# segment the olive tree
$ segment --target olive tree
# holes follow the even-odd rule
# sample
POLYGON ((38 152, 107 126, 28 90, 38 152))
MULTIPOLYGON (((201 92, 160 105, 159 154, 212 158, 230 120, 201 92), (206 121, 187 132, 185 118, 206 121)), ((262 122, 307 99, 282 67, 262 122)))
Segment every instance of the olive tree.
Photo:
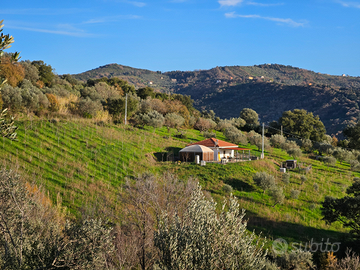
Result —
POLYGON ((230 126, 226 128, 224 132, 225 137, 233 143, 238 144, 242 144, 246 145, 247 143, 247 139, 246 137, 240 130, 233 126, 230 126))
POLYGON ((271 136, 270 141, 270 142, 273 147, 280 148, 283 143, 285 143, 286 139, 285 137, 279 134, 275 134, 271 136))
POLYGON ((349 151, 341 148, 336 148, 333 153, 333 156, 339 161, 341 165, 343 161, 346 161, 354 159, 354 155, 349 151))
MULTIPOLYGON (((252 131, 247 134, 247 137, 250 143, 251 144, 257 146, 257 147, 259 151, 262 147, 262 141, 263 139, 261 135, 252 130, 252 131)), ((266 137, 264 137, 264 147, 265 149, 269 149, 270 147, 269 139, 266 137)))
MULTIPOLYGON (((17 134, 15 132, 16 128, 17 129, 14 125, 14 118, 10 116, 10 119, 6 117, 6 109, 1 112, 0 117, 0 130, 1 134, 3 137, 7 137, 11 139, 15 139, 17 134)), ((3 50, 10 48, 12 43, 14 42, 14 38, 8 34, 6 35, 2 34, 3 29, 3 20, 1 20, 0 23, 0 64, 1 62, 1 58, 2 58, 4 54, 3 50)), ((16 61, 20 59, 18 51, 12 55, 12 61, 16 61)), ((0 78, 0 89, 2 88, 3 84, 7 83, 5 78, 0 78)))
POLYGON ((44 196, 38 189, 33 188, 29 189, 18 175, 12 171, 0 170, 0 269, 105 269, 107 264, 106 254, 112 254, 113 250, 111 233, 111 227, 100 220, 85 220, 79 224, 73 222, 67 221, 60 217, 58 212, 48 203, 49 199, 44 196))
POLYGON ((147 125, 154 127, 154 133, 157 127, 158 128, 159 128, 163 126, 165 122, 165 117, 164 119, 163 115, 158 112, 154 110, 152 111, 151 111, 146 115, 148 116, 147 125))
POLYGON ((0 136, 8 138, 11 140, 16 140, 17 135, 16 131, 18 127, 14 125, 14 117, 7 117, 7 109, 4 109, 0 114, 0 136))
POLYGON ((288 155, 292 156, 295 159, 301 156, 302 154, 302 152, 300 148, 292 148, 288 150, 287 151, 288 155))
POLYGON ((263 189, 264 193, 265 193, 266 190, 270 189, 275 186, 275 177, 265 172, 257 172, 253 177, 253 179, 256 185, 263 189))
POLYGON ((207 200, 201 190, 199 185, 193 193, 183 216, 177 215, 170 215, 165 211, 160 218, 159 225, 154 237, 155 245, 159 250, 159 259, 158 266, 162 269, 260 269, 264 269, 268 263, 266 257, 266 253, 262 249, 264 243, 252 233, 248 233, 246 229, 247 224, 244 222, 245 210, 240 210, 236 197, 230 196, 228 203, 224 203, 218 215, 216 204, 212 199, 207 200))
POLYGON ((283 188, 275 185, 273 186, 272 186, 270 190, 270 194, 274 202, 274 203, 273 207, 277 205, 278 204, 282 204, 284 202, 285 196, 283 192, 283 188))
POLYGON ((336 158, 332 156, 326 156, 323 158, 323 162, 329 166, 333 166, 336 165, 336 158))
POLYGON ((175 113, 169 113, 165 115, 165 124, 168 128, 178 128, 182 126, 184 124, 185 120, 183 117, 175 113))

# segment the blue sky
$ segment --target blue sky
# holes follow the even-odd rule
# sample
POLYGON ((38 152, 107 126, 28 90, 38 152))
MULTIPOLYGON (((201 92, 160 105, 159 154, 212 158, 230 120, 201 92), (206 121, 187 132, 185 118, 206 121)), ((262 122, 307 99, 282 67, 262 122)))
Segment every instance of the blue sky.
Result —
POLYGON ((114 63, 157 71, 208 69, 218 66, 233 65, 247 66, 268 63, 275 63, 293 66, 333 75, 347 74, 353 76, 360 76, 360 0, 295 0, 291 1, 271 0, 91 0, 45 0, 14 0, 1 3, 0 20, 4 19, 4 33, 14 36, 15 42, 8 51, 20 51, 23 60, 42 60, 53 67, 58 74, 77 74, 107 64, 114 63))

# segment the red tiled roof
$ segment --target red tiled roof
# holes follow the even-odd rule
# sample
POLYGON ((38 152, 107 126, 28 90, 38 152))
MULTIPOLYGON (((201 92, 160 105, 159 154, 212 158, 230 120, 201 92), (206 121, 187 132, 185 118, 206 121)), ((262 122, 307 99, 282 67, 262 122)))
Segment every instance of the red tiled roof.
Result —
POLYGON ((230 143, 225 141, 219 140, 215 138, 211 138, 198 142, 193 143, 188 145, 202 145, 208 147, 215 147, 217 142, 217 144, 220 148, 222 147, 229 148, 233 147, 237 148, 238 146, 238 145, 230 143))

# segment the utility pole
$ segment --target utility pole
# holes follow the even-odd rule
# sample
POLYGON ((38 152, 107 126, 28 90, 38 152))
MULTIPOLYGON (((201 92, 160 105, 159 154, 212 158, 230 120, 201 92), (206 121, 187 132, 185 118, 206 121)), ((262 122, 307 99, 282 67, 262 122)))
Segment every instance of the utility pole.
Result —
POLYGON ((263 122, 262 129, 262 148, 261 159, 264 159, 264 124, 263 122))
POLYGON ((283 136, 283 126, 281 124, 281 136, 283 136))
POLYGON ((126 93, 125 108, 125 125, 127 125, 127 100, 128 94, 126 93))

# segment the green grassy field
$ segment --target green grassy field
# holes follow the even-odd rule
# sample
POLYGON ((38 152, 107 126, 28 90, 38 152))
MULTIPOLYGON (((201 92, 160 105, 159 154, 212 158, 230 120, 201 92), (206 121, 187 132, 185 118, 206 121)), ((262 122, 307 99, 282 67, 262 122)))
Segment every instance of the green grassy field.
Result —
MULTIPOLYGON (((247 210, 249 229, 259 232, 271 239, 281 237, 290 241, 310 241, 310 239, 330 238, 336 240, 343 239, 347 232, 338 223, 328 226, 321 219, 320 205, 325 196, 343 197, 354 176, 360 175, 351 171, 346 163, 328 167, 319 161, 305 156, 298 161, 312 166, 312 170, 306 175, 307 181, 301 185, 301 172, 291 171, 290 184, 285 185, 281 180, 278 164, 290 157, 281 149, 271 149, 264 160, 250 161, 223 165, 207 163, 206 167, 190 163, 174 163, 166 161, 168 155, 175 154, 188 143, 205 139, 197 130, 185 130, 186 139, 179 139, 174 136, 178 131, 172 129, 169 134, 166 128, 157 129, 149 128, 140 129, 122 125, 98 125, 91 120, 77 119, 52 122, 46 120, 18 121, 18 141, 12 142, 6 139, 1 139, 0 162, 5 167, 18 171, 24 178, 45 188, 54 203, 59 197, 72 215, 78 215, 81 207, 100 199, 115 213, 121 206, 117 200, 126 177, 131 179, 144 172, 159 174, 170 171, 185 180, 191 177, 197 178, 205 190, 211 193, 214 199, 220 203, 227 195, 222 188, 224 184, 232 185, 234 195, 239 198, 241 206, 247 210), (286 197, 284 204, 275 206, 270 196, 258 188, 251 178, 257 171, 265 171, 275 176, 278 185, 282 186, 286 197), (298 199, 292 199, 290 193, 292 189, 301 190, 298 199), (313 188, 316 182, 318 189, 313 188)), ((217 138, 225 140, 223 134, 217 131, 217 138)), ((248 145, 256 153, 256 147, 248 145)))

